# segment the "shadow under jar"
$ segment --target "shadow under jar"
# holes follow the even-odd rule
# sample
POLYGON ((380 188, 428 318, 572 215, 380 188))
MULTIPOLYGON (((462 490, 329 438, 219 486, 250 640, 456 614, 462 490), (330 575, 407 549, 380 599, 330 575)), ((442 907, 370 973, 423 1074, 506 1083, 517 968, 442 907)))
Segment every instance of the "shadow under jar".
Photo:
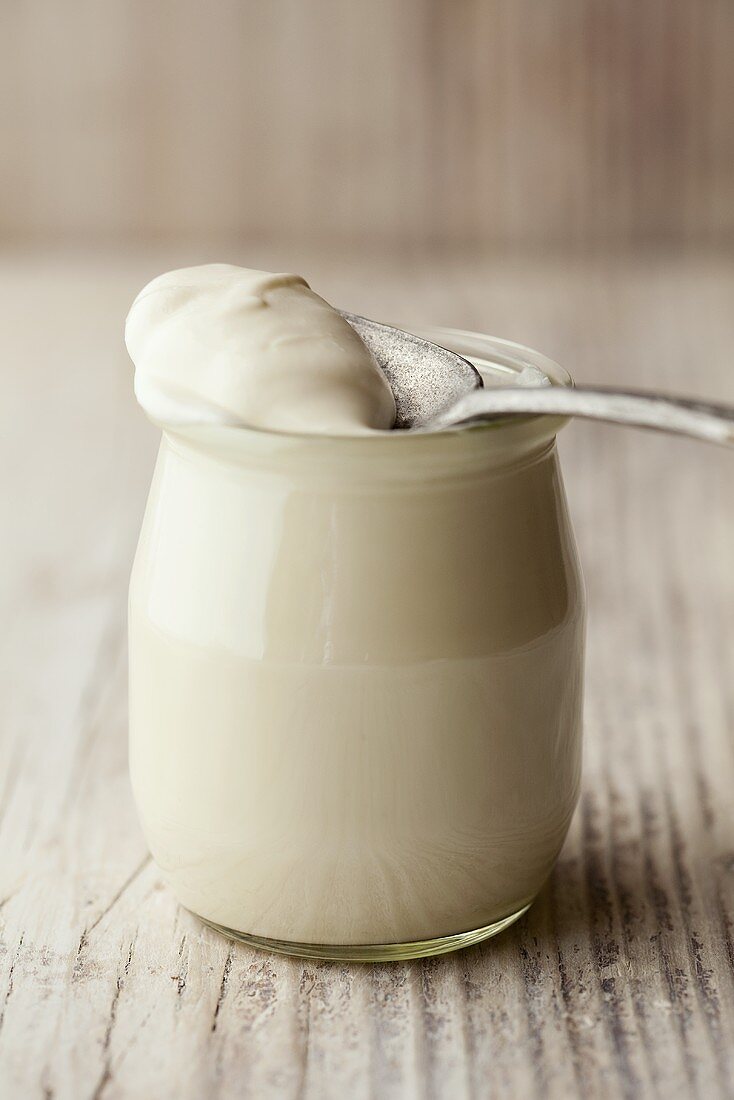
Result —
MULTIPOLYGON (((441 953, 494 935, 525 912, 554 866, 576 803, 580 779, 584 595, 555 447, 559 418, 533 416, 432 435, 393 432, 341 439, 209 426, 164 432, 133 571, 130 592, 130 762, 135 799, 152 854, 181 904, 226 934, 272 950, 321 958, 396 959, 441 953)), ((516 381, 518 372, 541 371, 556 385, 571 384, 562 368, 529 349, 470 333, 425 329, 422 334, 474 360, 490 385, 516 381)))

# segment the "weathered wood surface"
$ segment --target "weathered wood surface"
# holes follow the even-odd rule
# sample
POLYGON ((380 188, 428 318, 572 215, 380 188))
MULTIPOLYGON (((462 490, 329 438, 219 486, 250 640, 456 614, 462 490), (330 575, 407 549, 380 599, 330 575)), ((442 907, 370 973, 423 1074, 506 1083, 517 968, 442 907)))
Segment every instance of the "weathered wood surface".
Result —
MULTIPOLYGON (((372 966, 302 963, 231 945, 179 910, 150 863, 135 820, 126 772, 125 587, 157 438, 135 408, 119 330, 129 299, 145 278, 179 259, 169 255, 126 260, 8 259, 0 263, 2 479, 0 846, 0 1094, 9 1098, 285 1098, 654 1097, 731 1097, 734 1080, 734 454, 702 445, 592 425, 571 425, 561 443, 569 494, 588 582, 590 606, 585 776, 580 807, 556 873, 530 914, 496 941, 440 960, 372 966)), ((734 400, 734 266, 720 261, 493 265, 355 266, 323 258, 305 265, 318 287, 342 304, 370 315, 478 327, 539 345, 586 380, 656 385, 734 400)), ((295 261, 263 248, 240 258, 276 268, 295 261)))
POLYGON ((413 248, 431 244, 615 245, 639 241, 716 242, 734 237, 734 64, 734 5, 731 0, 370 0, 184 0, 4 0, 0 6, 0 132, 3 136, 0 182, 0 239, 127 241, 219 235, 223 241, 254 236, 413 248))

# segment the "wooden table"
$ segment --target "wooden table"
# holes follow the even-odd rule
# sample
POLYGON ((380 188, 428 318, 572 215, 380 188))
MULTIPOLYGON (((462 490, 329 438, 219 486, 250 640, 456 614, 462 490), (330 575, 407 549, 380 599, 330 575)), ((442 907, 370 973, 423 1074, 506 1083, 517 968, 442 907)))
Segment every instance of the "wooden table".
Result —
MULTIPOLYGON (((136 822, 126 772, 125 588, 157 440, 131 397, 131 370, 120 341, 122 321, 133 292, 153 273, 200 255, 6 256, 0 263, 2 476, 0 884, 0 1093, 9 1098, 286 1098, 645 1097, 732 1096, 734 1082, 734 454, 687 441, 579 424, 568 428, 560 446, 590 595, 585 777, 580 806, 557 870, 532 911, 510 931, 483 946, 437 960, 371 966, 304 962, 259 953, 216 936, 178 908, 151 863, 136 822)), ((734 400, 734 264, 715 258, 559 261, 292 257, 263 247, 234 254, 254 266, 303 266, 326 295, 366 314, 484 329, 540 346, 585 380, 656 385, 734 400)))

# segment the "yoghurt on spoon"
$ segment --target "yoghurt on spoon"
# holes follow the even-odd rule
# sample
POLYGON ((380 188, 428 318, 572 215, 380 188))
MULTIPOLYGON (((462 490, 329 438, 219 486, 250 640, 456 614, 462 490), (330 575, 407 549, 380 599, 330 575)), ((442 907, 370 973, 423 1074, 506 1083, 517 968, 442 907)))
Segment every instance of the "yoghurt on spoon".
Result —
POLYGON ((128 315, 125 333, 127 348, 135 364, 135 391, 139 402, 153 420, 170 426, 209 423, 303 433, 346 435, 393 428, 396 406, 388 381, 351 325, 298 275, 268 273, 226 264, 213 264, 171 271, 154 279, 138 294, 128 315))

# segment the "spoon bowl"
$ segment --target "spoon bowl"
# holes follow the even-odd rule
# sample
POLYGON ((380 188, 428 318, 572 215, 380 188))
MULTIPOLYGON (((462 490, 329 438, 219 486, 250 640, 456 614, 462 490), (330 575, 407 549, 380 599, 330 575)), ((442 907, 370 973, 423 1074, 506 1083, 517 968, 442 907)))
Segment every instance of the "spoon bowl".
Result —
POLYGON ((391 386, 396 405, 395 429, 421 429, 427 427, 442 413, 464 397, 483 387, 482 375, 467 359, 443 347, 408 332, 351 313, 341 312, 343 316, 355 330, 374 357, 391 386))

